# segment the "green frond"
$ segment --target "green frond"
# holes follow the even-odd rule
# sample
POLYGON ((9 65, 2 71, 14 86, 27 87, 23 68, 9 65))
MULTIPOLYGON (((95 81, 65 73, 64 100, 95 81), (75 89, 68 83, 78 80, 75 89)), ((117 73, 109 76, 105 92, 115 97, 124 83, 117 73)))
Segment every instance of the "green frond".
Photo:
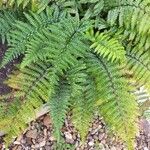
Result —
POLYGON ((86 70, 86 66, 83 61, 81 61, 78 63, 67 72, 67 78, 71 88, 70 106, 72 111, 72 120, 75 127, 78 130, 81 137, 81 140, 84 142, 88 133, 89 128, 93 118, 94 111, 94 107, 96 96, 94 84, 92 79, 88 74, 86 70))
POLYGON ((149 51, 148 51, 141 53, 140 52, 138 53, 133 50, 129 51, 128 50, 126 55, 128 60, 128 61, 127 65, 128 69, 132 71, 134 79, 138 82, 138 84, 142 85, 146 85, 148 88, 149 91, 150 87, 150 81, 149 83, 150 79, 150 58, 149 60, 150 55, 149 51))
POLYGON ((92 31, 87 32, 87 36, 92 42, 92 44, 90 48, 93 49, 90 51, 93 51, 94 48, 94 52, 95 52, 101 56, 106 57, 107 59, 112 61, 112 62, 117 60, 118 62, 118 60, 124 62, 126 58, 125 57, 125 52, 124 48, 119 42, 117 39, 111 37, 106 33, 101 33, 97 32, 94 36, 94 31, 90 30, 92 31))
POLYGON ((70 19, 65 19, 59 22, 49 26, 48 29, 51 31, 41 30, 44 31, 40 33, 30 41, 27 45, 27 49, 26 54, 22 63, 21 62, 21 67, 23 67, 31 63, 31 62, 35 62, 39 60, 44 60, 45 58, 49 58, 49 59, 54 66, 55 67, 60 71, 65 70, 76 63, 78 57, 83 57, 83 56, 89 48, 87 46, 82 40, 84 37, 81 33, 88 28, 89 24, 84 24, 84 22, 80 24, 75 18, 68 18, 70 19))
POLYGON ((149 40, 149 27, 150 29, 149 20, 150 15, 149 10, 150 6, 149 5, 149 0, 140 0, 142 1, 137 0, 133 1, 127 0, 123 1, 117 1, 113 6, 108 9, 110 9, 108 12, 107 21, 110 25, 111 26, 117 26, 123 28, 124 28, 124 33, 128 40, 134 42, 132 43, 139 46, 139 49, 143 47, 145 47, 145 49, 148 49, 150 47, 149 40))
POLYGON ((8 44, 10 48, 7 51, 1 65, 2 67, 6 65, 7 63, 11 61, 15 58, 16 58, 22 54, 25 54, 27 47, 26 49, 26 45, 35 37, 38 36, 40 31, 42 30, 46 30, 48 33, 48 29, 47 29, 49 25, 57 21, 58 18, 54 18, 53 16, 53 12, 49 7, 46 12, 45 14, 44 12, 39 14, 31 13, 30 15, 28 14, 24 14, 27 20, 27 22, 20 21, 16 21, 13 26, 16 29, 13 31, 11 31, 10 35, 9 33, 10 38, 8 40, 8 44))
POLYGON ((12 12, 13 11, 9 11, 3 10, 5 11, 0 11, 0 34, 2 41, 2 43, 5 43, 6 39, 8 40, 10 38, 9 35, 9 34, 14 28, 13 24, 14 24, 17 19, 17 17, 16 13, 12 12))
POLYGON ((70 95, 71 91, 70 90, 70 86, 67 82, 67 80, 66 82, 65 80, 61 82, 58 88, 56 88, 57 90, 53 97, 51 99, 50 97, 49 103, 50 115, 53 122, 54 130, 54 134, 57 139, 58 144, 59 143, 61 138, 61 130, 64 123, 64 121, 66 117, 66 115, 68 111, 69 103, 70 99, 70 95))
POLYGON ((129 149, 132 149, 133 141, 134 143, 134 138, 136 134, 137 128, 136 124, 135 124, 138 113, 138 108, 135 99, 135 97, 128 92, 128 91, 132 90, 129 88, 128 82, 127 80, 123 78, 122 69, 119 65, 115 63, 111 63, 105 60, 104 58, 95 56, 93 54, 89 60, 88 64, 91 75, 95 78, 95 82, 97 89, 98 93, 103 95, 98 95, 98 100, 97 102, 99 114, 102 115, 106 123, 110 128, 111 130, 116 132, 123 140, 127 142, 129 149))
POLYGON ((14 6, 20 7, 24 9, 27 7, 30 7, 31 10, 39 13, 40 12, 45 9, 48 5, 50 1, 51 0, 44 0, 40 1, 36 0, 9 0, 5 1, 1 0, 2 2, 0 3, 0 7, 16 7, 14 6))
MULTIPOLYGON (((17 89, 17 92, 21 94, 21 96, 14 97, 14 99, 8 109, 4 109, 4 111, 8 111, 9 113, 4 112, 4 116, 4 118, 6 118, 7 126, 5 124, 5 129, 9 135, 7 141, 10 137, 11 140, 13 136, 14 136, 18 135, 26 126, 26 122, 27 124, 28 120, 35 116, 35 109, 40 107, 43 103, 43 102, 47 102, 51 96, 54 92, 55 86, 57 85, 58 79, 58 78, 49 64, 40 62, 37 65, 37 63, 25 68, 18 74, 16 74, 10 78, 7 82, 10 87, 17 89), (19 102, 15 103, 16 99, 19 102)), ((0 125, 2 127, 4 126, 5 122, 5 119, 4 120, 4 122, 1 122, 0 125)), ((10 142, 10 139, 9 141, 6 142, 10 142)), ((8 96, 5 97, 8 98, 8 96)), ((3 99, 5 99, 4 96, 3 99)))

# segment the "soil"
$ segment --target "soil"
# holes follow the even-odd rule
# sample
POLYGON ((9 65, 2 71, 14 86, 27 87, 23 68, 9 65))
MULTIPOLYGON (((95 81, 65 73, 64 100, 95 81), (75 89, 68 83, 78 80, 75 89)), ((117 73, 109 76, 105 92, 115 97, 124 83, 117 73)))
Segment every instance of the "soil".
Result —
MULTIPOLYGON (((14 68, 14 65, 18 63, 19 61, 20 63, 20 59, 17 59, 9 63, 4 67, 1 69, 0 70, 0 95, 9 93, 11 90, 7 85, 2 82, 7 79, 8 75, 11 73, 14 68)), ((6 44, 2 44, 0 41, 0 62, 1 62, 5 53, 7 49, 7 48, 6 44)))
MULTIPOLYGON (((5 68, 0 69, 0 95, 5 94, 9 92, 10 92, 11 89, 10 89, 7 85, 3 84, 3 82, 7 77, 8 75, 11 71, 13 67, 13 63, 8 64, 5 68)), ((1 43, 0 44, 0 59, 1 61, 3 57, 7 48, 6 45, 5 45, 1 43)))

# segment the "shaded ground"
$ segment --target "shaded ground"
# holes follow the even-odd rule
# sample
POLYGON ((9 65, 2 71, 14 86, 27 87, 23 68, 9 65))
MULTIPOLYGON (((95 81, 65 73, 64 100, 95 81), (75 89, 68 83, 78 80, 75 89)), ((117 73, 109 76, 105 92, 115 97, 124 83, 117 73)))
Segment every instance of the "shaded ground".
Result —
MULTIPOLYGON (((98 117, 96 117, 94 122, 89 131, 89 132, 86 143, 82 146, 81 145, 80 137, 79 135, 74 128, 70 120, 70 116, 66 119, 65 124, 62 130, 62 140, 60 143, 60 147, 56 147, 56 141, 52 134, 53 129, 51 121, 48 115, 44 115, 33 122, 31 122, 27 130, 24 134, 19 136, 12 144, 9 149, 12 150, 68 150, 102 150, 125 150, 123 143, 121 143, 117 137, 113 135, 112 136, 108 136, 107 129, 102 119, 98 117)), ((150 150, 150 126, 149 122, 143 119, 140 122, 140 133, 135 140, 136 141, 135 150, 150 150)), ((3 84, 3 82, 11 72, 14 68, 14 64, 18 62, 18 60, 14 60, 16 61, 10 63, 4 68, 0 70, 0 95, 10 92, 11 90, 10 88, 3 84)), ((2 60, 2 56, 3 57, 7 47, 4 44, 3 46, 0 42, 0 60, 2 60)), ((0 150, 5 150, 4 146, 4 142, 2 137, 0 137, 0 150)))
MULTIPOLYGON (((0 69, 0 95, 10 92, 10 88, 3 84, 3 82, 7 77, 7 75, 11 72, 13 67, 13 63, 8 64, 5 68, 0 69)), ((7 46, 0 43, 0 61, 1 61, 3 57, 7 47, 5 47, 7 46)))
MULTIPOLYGON (((12 71, 14 67, 14 64, 16 64, 21 60, 17 59, 19 60, 15 60, 6 65, 4 68, 0 69, 0 95, 5 94, 11 91, 11 90, 7 85, 3 84, 3 82, 8 76, 12 71)), ((6 51, 7 47, 4 43, 3 45, 0 41, 0 62, 1 62, 4 55, 6 51)))

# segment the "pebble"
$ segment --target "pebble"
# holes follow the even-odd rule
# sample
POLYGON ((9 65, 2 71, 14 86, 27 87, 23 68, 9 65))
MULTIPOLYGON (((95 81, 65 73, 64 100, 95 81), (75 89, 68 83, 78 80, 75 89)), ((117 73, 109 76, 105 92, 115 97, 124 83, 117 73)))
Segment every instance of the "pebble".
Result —
POLYGON ((47 127, 49 127, 51 123, 51 120, 49 115, 46 115, 43 120, 43 124, 47 127))
POLYGON ((6 134, 4 132, 0 131, 0 137, 4 136, 6 134))
POLYGON ((111 150, 115 150, 117 149, 113 146, 109 149, 111 150))
POLYGON ((74 142, 72 135, 68 132, 64 132, 65 138, 67 143, 73 144, 74 142))
POLYGON ((38 133, 37 129, 35 129, 27 131, 26 136, 27 137, 34 139, 36 139, 36 138, 38 134, 38 133))
POLYGON ((100 133, 102 134, 99 134, 98 138, 100 141, 105 137, 105 133, 100 133))
POLYGON ((16 146, 11 150, 22 150, 22 147, 20 146, 16 146))
POLYGON ((50 136, 49 139, 51 141, 55 141, 56 139, 52 136, 50 136))
POLYGON ((94 140, 90 141, 88 144, 89 146, 93 146, 94 144, 94 140))
POLYGON ((15 141, 14 144, 16 145, 20 145, 21 144, 20 141, 15 141))
POLYGON ((46 142, 47 141, 43 141, 39 143, 39 147, 41 147, 45 146, 46 142))

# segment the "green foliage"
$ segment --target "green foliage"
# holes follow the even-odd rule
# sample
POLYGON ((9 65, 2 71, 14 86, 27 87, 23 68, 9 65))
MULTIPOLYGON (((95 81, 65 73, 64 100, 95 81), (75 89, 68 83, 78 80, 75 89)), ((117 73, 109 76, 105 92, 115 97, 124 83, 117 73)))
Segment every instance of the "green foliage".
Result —
POLYGON ((125 59, 125 52, 124 47, 120 44, 118 40, 109 36, 108 34, 104 34, 104 33, 99 34, 99 32, 98 32, 94 35, 93 36, 94 32, 95 31, 91 31, 91 33, 89 32, 88 31, 87 35, 89 38, 93 43, 90 47, 91 49, 95 48, 94 52, 95 52, 101 56, 106 57, 107 57, 107 59, 112 61, 116 60, 125 61, 126 57, 125 59))
POLYGON ((11 77, 6 83, 11 87, 13 87, 14 91, 13 90, 11 94, 6 95, 5 98, 1 97, 2 101, 4 98, 3 106, 5 107, 1 110, 1 114, 0 116, 3 121, 4 119, 4 121, 0 123, 0 126, 5 126, 4 131, 9 132, 11 134, 7 136, 7 140, 10 139, 17 134, 19 134, 25 126, 26 128, 26 122, 30 119, 31 115, 33 118, 35 114, 35 109, 40 107, 43 103, 43 102, 47 102, 49 98, 54 92, 54 88, 58 81, 58 77, 54 74, 53 73, 53 69, 51 69, 49 65, 43 62, 41 62, 34 64, 30 65, 30 67, 25 68, 20 72, 15 72, 11 77), (8 101, 12 102, 8 105, 7 106, 7 101, 8 101))
POLYGON ((5 39, 9 39, 9 34, 14 28, 13 24, 14 24, 17 18, 16 13, 15 13, 11 11, 1 11, 0 16, 0 33, 3 44, 5 41, 5 39))
POLYGON ((18 135, 26 127, 26 123, 30 118, 35 116, 35 111, 45 103, 49 106, 50 114, 53 121, 54 131, 55 136, 59 142, 61 139, 61 130, 68 111, 72 111, 72 121, 75 127, 80 133, 83 142, 86 138, 89 127, 93 119, 93 114, 96 113, 103 117, 110 130, 118 135, 127 145, 129 150, 133 150, 133 144, 136 133, 138 129, 137 125, 137 121, 139 113, 135 95, 130 91, 134 90, 130 83, 127 72, 131 72, 132 78, 139 86, 144 85, 150 91, 150 61, 149 12, 149 0, 89 0, 91 1, 83 0, 61 0, 47 1, 42 8, 37 4, 22 0, 20 1, 12 1, 12 7, 5 9, 0 12, 0 35, 3 42, 7 43, 9 47, 1 63, 2 68, 9 62, 23 55, 23 58, 17 70, 11 75, 6 83, 12 88, 12 92, 7 95, 1 96, 0 119, 1 117, 0 128, 9 133, 6 137, 8 144, 12 137, 18 135), (36 12, 32 12, 35 10, 30 8, 36 8, 36 12), (24 10, 21 6, 26 7, 24 10))
POLYGON ((36 11, 38 13, 45 9, 46 6, 47 8, 48 3, 49 5, 50 0, 39 0, 41 1, 37 0, 1 0, 0 5, 2 8, 6 8, 13 7, 11 8, 16 7, 20 7, 24 9, 26 8, 24 7, 29 7, 32 11, 36 11))
POLYGON ((64 119, 66 118, 66 114, 68 109, 70 97, 70 87, 67 82, 66 84, 65 81, 61 81, 63 82, 59 84, 61 84, 58 88, 56 92, 52 98, 51 99, 49 103, 50 107, 50 112, 51 116, 54 126, 54 133, 58 143, 60 142, 60 133, 62 132, 60 132, 63 125, 64 119))

